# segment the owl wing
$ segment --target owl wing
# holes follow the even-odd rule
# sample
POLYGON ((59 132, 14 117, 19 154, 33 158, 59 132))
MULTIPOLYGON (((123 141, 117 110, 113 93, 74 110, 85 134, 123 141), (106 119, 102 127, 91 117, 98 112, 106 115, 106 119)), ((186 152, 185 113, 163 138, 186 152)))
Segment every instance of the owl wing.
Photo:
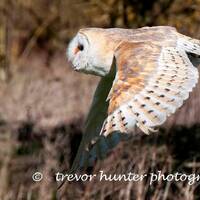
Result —
POLYGON ((85 167, 92 166, 95 160, 98 159, 104 158, 109 150, 111 150, 115 146, 122 140, 126 138, 125 136, 119 133, 114 133, 105 139, 105 137, 98 137, 101 130, 103 123, 107 116, 107 112, 109 103, 106 99, 112 86, 113 81, 115 77, 115 63, 113 62, 110 73, 106 76, 101 79, 96 89, 93 99, 92 104, 85 123, 84 133, 75 158, 72 165, 71 170, 67 173, 73 173, 80 169, 85 167), (90 147, 95 141, 95 145, 91 148, 90 147))
POLYGON ((141 42, 135 43, 125 42, 120 45, 115 52, 115 56, 117 68, 117 72, 110 92, 108 96, 109 101, 108 116, 104 122, 100 135, 106 136, 115 131, 119 131, 123 133, 127 133, 132 131, 136 124, 144 133, 149 134, 149 132, 154 131, 156 127, 164 123, 169 116, 177 110, 189 96, 189 92, 191 92, 198 80, 198 71, 192 64, 187 56, 186 52, 191 52, 196 54, 200 54, 200 42, 181 35, 175 46, 161 46, 148 42, 141 42))

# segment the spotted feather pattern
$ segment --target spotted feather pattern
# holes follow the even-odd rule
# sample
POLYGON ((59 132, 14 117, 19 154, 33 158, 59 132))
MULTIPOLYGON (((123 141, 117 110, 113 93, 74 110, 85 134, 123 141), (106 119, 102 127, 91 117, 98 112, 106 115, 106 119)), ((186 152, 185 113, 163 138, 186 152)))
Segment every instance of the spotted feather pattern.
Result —
MULTIPOLYGON (((168 47, 162 47, 156 61, 154 59, 151 64, 149 72, 146 68, 143 72, 147 73, 142 77, 142 71, 137 75, 138 82, 131 81, 134 86, 130 86, 134 89, 132 90, 128 87, 122 87, 130 81, 124 81, 125 77, 130 78, 130 75, 125 75, 131 71, 127 70, 121 71, 123 79, 123 82, 118 74, 115 79, 111 94, 109 94, 110 98, 110 105, 114 104, 114 107, 110 106, 109 114, 104 123, 100 134, 106 136, 114 131, 119 131, 123 133, 127 133, 132 132, 134 127, 138 126, 144 133, 148 134, 166 121, 167 117, 174 113, 178 108, 182 106, 183 102, 188 98, 190 93, 197 83, 199 75, 198 76, 198 71, 192 64, 187 56, 186 52, 192 52, 190 53, 200 54, 200 42, 185 36, 179 35, 180 36, 176 45, 168 47), (127 93, 126 97, 120 99, 121 92, 127 93), (119 93, 116 95, 113 93, 115 92, 119 93), (121 99, 122 103, 120 104, 121 99)), ((150 50, 146 56, 146 66, 149 60, 152 61, 152 57, 155 59, 155 55, 149 54, 150 50)), ((125 58, 134 59, 140 68, 140 64, 137 57, 133 58, 126 56, 125 58)), ((145 53, 147 46, 136 46, 140 51, 143 47, 145 53)), ((115 60, 121 60, 120 55, 118 54, 115 60)), ((159 48, 153 45, 150 45, 152 49, 159 48)), ((122 64, 125 62, 117 62, 117 64, 122 64)), ((126 67, 131 67, 131 66, 126 63, 126 67)), ((120 70, 122 66, 116 66, 120 70)), ((128 53, 129 55, 130 49, 130 44, 128 53)))
POLYGON ((178 38, 177 42, 179 47, 183 49, 187 52, 193 53, 199 55, 200 55, 200 40, 194 39, 187 36, 181 34, 177 32, 178 38))

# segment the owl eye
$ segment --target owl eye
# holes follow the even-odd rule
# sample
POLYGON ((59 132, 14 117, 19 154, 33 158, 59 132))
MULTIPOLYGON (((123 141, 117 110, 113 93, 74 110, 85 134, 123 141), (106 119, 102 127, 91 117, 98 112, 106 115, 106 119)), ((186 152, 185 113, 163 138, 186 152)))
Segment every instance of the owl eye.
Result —
POLYGON ((84 50, 84 46, 82 44, 78 44, 78 48, 81 52, 82 51, 84 50))

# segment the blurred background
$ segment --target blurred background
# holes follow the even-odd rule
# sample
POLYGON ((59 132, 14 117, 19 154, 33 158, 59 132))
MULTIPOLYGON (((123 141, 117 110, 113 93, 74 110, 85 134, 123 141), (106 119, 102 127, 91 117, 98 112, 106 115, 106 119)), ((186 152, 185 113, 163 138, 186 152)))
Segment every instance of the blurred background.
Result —
MULTIPOLYGON (((65 53, 68 42, 81 27, 102 27, 107 28, 111 27, 134 28, 145 26, 166 25, 175 26, 179 32, 200 39, 200 0, 154 0, 150 1, 140 0, 23 0, 0 0, 0 199, 4 200, 41 199, 45 200, 54 199, 163 199, 200 199, 200 189, 199 184, 189 185, 185 182, 157 182, 151 186, 146 182, 99 182, 95 180, 91 182, 80 182, 66 183, 60 190, 56 191, 57 184, 54 176, 56 172, 67 172, 72 163, 80 142, 85 118, 91 102, 93 93, 98 82, 99 78, 74 72, 67 62, 65 53), (45 178, 41 182, 33 183, 31 176, 36 170, 42 172, 45 178)), ((105 160, 96 163, 90 172, 97 173, 100 169, 110 174, 133 172, 141 174, 160 170, 164 173, 200 173, 200 85, 199 83, 183 107, 165 123, 158 133, 146 136, 140 133, 137 139, 133 138, 127 142, 122 142, 109 154, 105 160)))

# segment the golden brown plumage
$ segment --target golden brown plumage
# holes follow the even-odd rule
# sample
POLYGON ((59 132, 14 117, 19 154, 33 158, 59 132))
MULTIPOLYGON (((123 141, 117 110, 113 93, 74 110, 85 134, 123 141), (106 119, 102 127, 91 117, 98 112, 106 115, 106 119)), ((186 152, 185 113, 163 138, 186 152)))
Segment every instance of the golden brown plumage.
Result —
POLYGON ((74 66, 78 66, 78 70, 82 70, 87 73, 91 73, 103 76, 109 73, 113 60, 116 60, 116 75, 111 89, 108 96, 107 101, 109 99, 108 116, 104 123, 100 134, 107 136, 114 131, 118 131, 127 133, 132 131, 134 126, 138 126, 141 130, 147 134, 155 128, 165 122, 168 116, 175 112, 183 103, 183 101, 189 97, 189 91, 190 93, 198 80, 198 71, 192 64, 188 58, 186 52, 188 52, 200 55, 200 41, 183 35, 177 32, 173 27, 160 26, 158 27, 146 27, 138 29, 103 29, 95 28, 81 29, 79 34, 86 38, 89 48, 82 52, 77 59, 69 53, 70 61, 74 62, 74 66))

